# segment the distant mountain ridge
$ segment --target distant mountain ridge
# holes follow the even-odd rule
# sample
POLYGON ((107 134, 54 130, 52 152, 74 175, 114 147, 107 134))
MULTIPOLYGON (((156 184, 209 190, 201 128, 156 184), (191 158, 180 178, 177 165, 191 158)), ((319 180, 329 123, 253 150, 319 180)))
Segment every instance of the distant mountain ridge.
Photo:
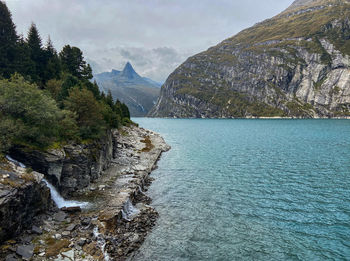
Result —
POLYGON ((106 72, 100 73, 94 76, 94 78, 100 87, 100 89, 106 93, 111 90, 114 99, 118 99, 126 104, 129 108, 131 116, 137 117, 141 116, 145 116, 155 103, 159 95, 160 91, 161 84, 156 82, 151 79, 144 77, 140 76, 134 69, 130 62, 127 62, 125 66, 122 71, 116 70, 113 69, 111 72, 106 72))
POLYGON ((292 5, 283 12, 271 18, 256 24, 252 27, 248 28, 201 53, 190 57, 171 74, 163 85, 156 106, 150 111, 149 116, 158 117, 209 118, 284 117, 316 118, 321 117, 350 117, 350 0, 295 0, 292 5))

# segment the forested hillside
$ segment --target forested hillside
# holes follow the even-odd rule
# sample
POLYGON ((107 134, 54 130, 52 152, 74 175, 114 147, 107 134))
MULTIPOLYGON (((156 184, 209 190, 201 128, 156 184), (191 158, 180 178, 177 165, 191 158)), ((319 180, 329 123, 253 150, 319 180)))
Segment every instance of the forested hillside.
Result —
POLYGON ((45 45, 34 22, 30 27, 26 37, 18 35, 9 10, 4 2, 0 1, 0 153, 4 153, 12 146, 17 144, 39 149, 59 146, 68 142, 88 142, 102 136, 106 130, 130 123, 130 115, 127 106, 118 101, 114 102, 110 93, 106 95, 100 91, 96 83, 92 83, 92 70, 90 66, 84 59, 82 51, 77 47, 67 45, 58 53, 55 49, 49 37, 45 45))

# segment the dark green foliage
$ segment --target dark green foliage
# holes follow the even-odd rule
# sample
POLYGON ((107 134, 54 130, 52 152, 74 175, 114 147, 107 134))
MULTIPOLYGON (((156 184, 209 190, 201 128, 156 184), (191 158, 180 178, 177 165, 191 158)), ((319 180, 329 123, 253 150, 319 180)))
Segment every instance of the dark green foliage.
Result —
POLYGON ((75 87, 69 91, 69 97, 64 101, 65 108, 77 114, 77 120, 79 127, 80 136, 84 139, 89 139, 98 138, 101 134, 104 129, 105 125, 103 121, 103 117, 102 112, 100 105, 96 100, 92 92, 86 89, 82 89, 75 87))
POLYGON ((61 60, 62 66, 64 71, 78 78, 82 79, 86 79, 88 80, 92 78, 92 71, 90 65, 87 65, 85 60, 84 60, 82 51, 79 48, 75 47, 71 47, 70 45, 65 45, 59 55, 61 60))
POLYGON ((111 90, 108 90, 108 92, 106 98, 106 103, 111 107, 113 107, 114 104, 112 95, 111 90))
POLYGON ((121 109, 123 118, 131 119, 130 118, 130 114, 127 106, 123 103, 121 105, 121 109))
POLYGON ((56 105, 55 101, 46 95, 34 85, 26 83, 23 78, 18 75, 14 75, 10 80, 4 80, 0 81, 0 101, 1 115, 9 132, 13 128, 13 124, 17 128, 11 139, 12 142, 25 143, 34 146, 44 147, 49 145, 58 135, 57 131, 61 116, 61 112, 56 105))
POLYGON ((298 117, 301 117, 308 118, 312 116, 312 112, 314 109, 312 105, 307 103, 303 104, 298 101, 291 101, 293 102, 288 102, 286 105, 290 112, 290 115, 298 117))
POLYGON ((31 26, 26 40, 16 34, 15 26, 12 21, 11 15, 4 2, 0 2, 0 153, 4 153, 15 144, 25 145, 33 148, 46 148, 51 145, 75 141, 99 139, 106 129, 119 127, 124 123, 129 125, 130 115, 126 105, 119 102, 115 104, 111 96, 100 92, 97 84, 89 81, 92 77, 91 67, 84 60, 82 51, 78 48, 66 45, 58 55, 49 37, 45 47, 43 47, 41 37, 34 23, 31 26))
POLYGON ((30 57, 33 62, 34 62, 34 66, 33 69, 30 74, 31 77, 34 82, 39 83, 43 81, 44 79, 44 75, 46 64, 45 53, 42 47, 42 41, 36 26, 33 22, 28 33, 27 42, 30 52, 30 57))
POLYGON ((74 87, 80 86, 80 82, 78 78, 72 75, 68 74, 67 73, 63 79, 63 82, 61 88, 58 98, 58 101, 63 101, 69 94, 69 90, 73 88, 74 87))
POLYGON ((14 24, 12 20, 11 14, 4 2, 0 1, 0 75, 3 75, 4 77, 8 77, 15 72, 15 65, 17 46, 18 37, 16 33, 16 29, 14 24))
POLYGON ((92 92, 97 100, 100 100, 101 98, 101 96, 99 88, 95 80, 94 83, 89 82, 91 81, 86 81, 85 83, 88 90, 92 92))
POLYGON ((51 41, 50 37, 49 37, 47 42, 46 47, 44 50, 45 60, 46 64, 43 77, 44 82, 46 82, 51 79, 57 79, 60 77, 61 69, 61 65, 57 52, 54 47, 52 42, 51 41))

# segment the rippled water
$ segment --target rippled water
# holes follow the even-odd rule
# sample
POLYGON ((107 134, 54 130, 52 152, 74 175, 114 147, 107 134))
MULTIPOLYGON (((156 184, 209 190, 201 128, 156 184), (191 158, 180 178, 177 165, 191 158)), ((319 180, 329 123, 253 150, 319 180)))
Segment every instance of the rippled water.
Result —
POLYGON ((146 240, 135 260, 326 260, 330 259, 339 260, 350 259, 350 121, 344 120, 191 120, 169 119, 143 119, 133 119, 144 127, 161 133, 173 149, 162 156, 158 169, 151 174, 156 179, 148 191, 160 216, 157 225, 146 240))

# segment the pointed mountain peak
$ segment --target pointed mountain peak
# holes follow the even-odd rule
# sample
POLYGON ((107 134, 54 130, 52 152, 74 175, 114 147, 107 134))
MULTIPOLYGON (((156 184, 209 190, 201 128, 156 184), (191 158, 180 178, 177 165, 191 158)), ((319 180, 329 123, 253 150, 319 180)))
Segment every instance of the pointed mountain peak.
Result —
POLYGON ((134 69, 130 63, 131 62, 127 62, 122 72, 122 76, 123 76, 129 79, 133 79, 139 77, 140 77, 135 71, 134 69))
POLYGON ((124 69, 125 70, 134 70, 130 62, 128 61, 125 66, 124 69))

